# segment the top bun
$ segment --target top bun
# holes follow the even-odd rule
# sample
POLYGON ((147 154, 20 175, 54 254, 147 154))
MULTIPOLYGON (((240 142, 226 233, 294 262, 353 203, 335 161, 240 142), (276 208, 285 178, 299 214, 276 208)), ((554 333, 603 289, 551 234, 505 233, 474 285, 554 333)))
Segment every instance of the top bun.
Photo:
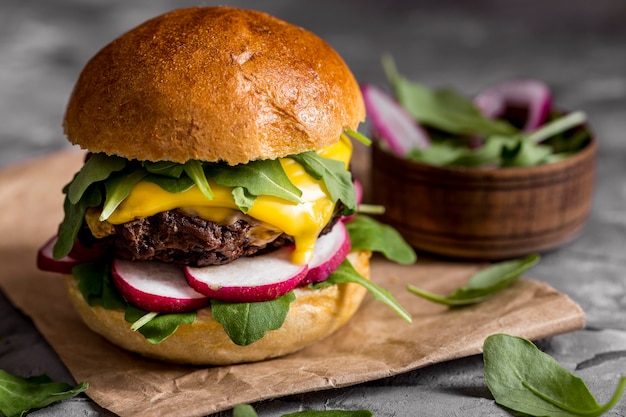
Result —
POLYGON ((261 12, 227 7, 195 7, 176 10, 154 18, 131 30, 100 50, 87 64, 80 75, 67 107, 64 126, 69 141, 93 152, 102 152, 131 159, 158 161, 165 160, 181 163, 194 159, 213 162, 224 161, 232 165, 259 159, 270 159, 321 148, 335 143, 345 128, 355 129, 366 115, 358 84, 342 59, 328 44, 314 34, 261 12))

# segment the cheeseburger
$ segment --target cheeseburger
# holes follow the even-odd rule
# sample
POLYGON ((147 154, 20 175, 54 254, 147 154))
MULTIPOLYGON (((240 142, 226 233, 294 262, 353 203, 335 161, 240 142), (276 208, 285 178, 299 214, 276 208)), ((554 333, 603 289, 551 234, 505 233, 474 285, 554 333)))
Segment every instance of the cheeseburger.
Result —
POLYGON ((64 217, 57 236, 39 251, 39 268, 64 273, 71 301, 88 327, 113 343, 138 354, 171 362, 214 365, 256 361, 290 353, 332 334, 356 312, 369 284, 369 249, 350 247, 349 232, 358 203, 349 167, 353 135, 366 114, 358 84, 342 59, 328 44, 310 32, 260 12, 227 7, 197 7, 172 11, 141 24, 104 47, 85 65, 71 95, 63 122, 68 141, 87 150, 84 166, 65 187, 64 217), (336 280, 336 269, 359 278, 336 280))

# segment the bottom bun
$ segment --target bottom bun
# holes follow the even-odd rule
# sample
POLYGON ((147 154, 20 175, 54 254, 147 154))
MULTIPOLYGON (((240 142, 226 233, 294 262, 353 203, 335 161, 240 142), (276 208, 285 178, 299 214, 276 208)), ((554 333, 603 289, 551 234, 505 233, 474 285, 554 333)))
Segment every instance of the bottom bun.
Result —
MULTIPOLYGON (((285 355, 301 349, 330 335, 347 322, 358 309, 366 293, 366 289, 357 284, 349 283, 330 286, 315 290, 304 287, 295 290, 296 300, 291 303, 284 325, 279 329, 268 332, 264 337, 248 346, 240 346, 233 343, 221 326, 212 316, 210 308, 200 309, 194 323, 180 326, 174 334, 159 344, 150 344, 140 333, 132 331, 121 310, 106 310, 100 306, 89 306, 84 299, 72 276, 67 276, 67 286, 71 301, 86 325, 112 343, 132 352, 151 358, 174 363, 201 365, 222 365, 258 361, 285 355)), ((367 279, 370 274, 369 267, 370 251, 351 252, 349 259, 357 271, 367 279)))

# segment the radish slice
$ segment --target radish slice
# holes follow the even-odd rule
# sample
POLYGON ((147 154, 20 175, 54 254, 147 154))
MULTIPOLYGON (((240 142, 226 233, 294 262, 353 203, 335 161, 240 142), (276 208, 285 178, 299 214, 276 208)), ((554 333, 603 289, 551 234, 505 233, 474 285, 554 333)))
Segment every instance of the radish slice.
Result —
POLYGON ((207 297, 193 290, 186 282, 184 273, 181 267, 156 261, 131 261, 115 259, 112 264, 112 274, 114 284, 123 297, 130 303, 147 311, 165 313, 177 313, 197 310, 205 307, 209 304, 207 297))
POLYGON ((58 238, 55 236, 48 241, 45 245, 40 248, 37 254, 37 266, 40 270, 64 274, 71 274, 73 267, 81 262, 75 258, 68 255, 61 259, 55 259, 53 256, 53 248, 58 238))
POLYGON ((306 276, 302 281, 301 286, 324 281, 344 260, 348 254, 351 246, 349 236, 346 228, 342 222, 338 222, 329 233, 320 237, 316 243, 313 257, 309 265, 309 269, 306 276))
POLYGON ((58 237, 54 236, 43 246, 39 250, 37 254, 37 266, 40 270, 65 274, 71 274, 73 266, 82 263, 95 261, 104 258, 105 252, 102 247, 95 245, 91 248, 88 248, 76 241, 69 255, 61 259, 55 259, 53 255, 53 249, 58 237))
POLYGON ((407 111, 390 96, 378 87, 368 84, 362 84, 361 88, 367 112, 377 136, 387 144, 392 152, 402 157, 409 151, 415 148, 426 148, 430 146, 430 140, 427 133, 418 124, 407 111))
POLYGON ((243 257, 225 265, 201 267, 185 267, 185 274, 189 285, 197 291, 211 298, 229 302, 256 302, 272 300, 286 294, 297 286, 305 276, 308 269, 307 265, 299 265, 291 263, 291 254, 293 249, 285 247, 277 251, 262 255, 250 257, 243 257))
POLYGON ((492 118, 505 117, 508 108, 515 108, 522 109, 527 111, 527 117, 522 129, 527 132, 532 131, 545 124, 548 119, 552 105, 552 97, 551 92, 548 86, 542 82, 537 80, 512 80, 497 84, 488 88, 475 97, 474 102, 484 115, 492 118))

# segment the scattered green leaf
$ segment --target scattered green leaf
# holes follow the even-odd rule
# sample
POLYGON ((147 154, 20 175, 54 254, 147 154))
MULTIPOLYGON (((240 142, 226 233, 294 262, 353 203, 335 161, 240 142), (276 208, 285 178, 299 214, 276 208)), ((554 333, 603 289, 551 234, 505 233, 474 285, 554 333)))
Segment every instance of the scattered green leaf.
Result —
POLYGON ((495 400, 498 404, 515 412, 533 416, 569 417, 576 416, 594 417, 602 415, 618 403, 626 387, 626 377, 621 378, 612 398, 603 406, 598 403, 583 381, 559 365, 557 361, 538 349, 530 340, 504 334, 496 334, 488 337, 485 341, 483 347, 485 381, 495 400))
POLYGON ((25 378, 13 375, 3 370, 0 370, 0 411, 7 417, 14 417, 23 416, 30 410, 43 408, 55 402, 71 398, 87 390, 89 384, 82 382, 75 386, 66 383, 54 382, 46 375, 25 378))
POLYGON ((238 404, 233 407, 233 417, 258 417, 258 415, 252 406, 248 404, 238 404))
POLYGON ((514 282, 526 271, 537 263, 540 258, 538 255, 531 255, 522 259, 505 261, 494 264, 474 274, 465 286, 456 290, 447 296, 443 296, 435 294, 411 285, 406 288, 413 294, 434 302, 452 307, 456 307, 479 303, 495 295, 496 293, 509 286, 514 282))
POLYGON ((371 217, 360 214, 345 224, 349 234, 353 250, 369 250, 383 254, 389 260, 402 264, 411 264, 415 262, 417 258, 415 252, 395 229, 388 225, 379 222, 371 217))
POLYGON ((330 285, 334 285, 342 283, 355 283, 360 285, 367 289, 374 298, 382 302, 388 306, 398 314, 402 318, 410 324, 412 321, 412 317, 400 304, 389 291, 381 287, 360 275, 354 268, 347 258, 339 266, 329 277, 326 281, 312 287, 320 287, 330 285))

